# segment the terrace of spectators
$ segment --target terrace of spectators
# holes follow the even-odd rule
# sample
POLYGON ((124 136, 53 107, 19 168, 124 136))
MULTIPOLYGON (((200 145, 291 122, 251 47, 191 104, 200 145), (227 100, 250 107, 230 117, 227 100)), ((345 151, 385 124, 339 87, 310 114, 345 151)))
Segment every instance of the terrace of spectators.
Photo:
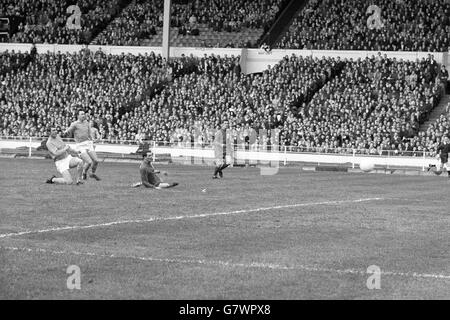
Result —
POLYGON ((114 55, 107 55, 100 50, 94 53, 83 49, 81 52, 72 54, 52 53, 34 55, 26 54, 16 55, 8 52, 0 54, 1 60, 9 62, 10 67, 5 69, 0 76, 0 131, 3 135, 36 136, 44 136, 48 134, 48 129, 53 126, 64 129, 74 119, 78 109, 84 108, 99 125, 101 135, 107 135, 114 121, 124 112, 135 107, 159 85, 168 81, 188 67, 188 62, 180 60, 167 63, 160 55, 150 54, 135 56, 130 54, 114 55), (16 62, 21 60, 31 60, 26 66, 16 62), (14 69, 14 64, 21 67, 14 69))
POLYGON ((441 0, 375 0, 368 2, 364 0, 311 0, 305 9, 299 12, 287 31, 276 45, 277 48, 304 49, 341 50, 403 51, 442 52, 448 50, 450 43, 450 2, 441 0), (370 5, 377 5, 380 10, 380 23, 372 23, 376 16, 373 11, 368 10, 370 5))
MULTIPOLYGON (((286 1, 282 0, 254 0, 250 1, 218 0, 212 1, 199 0, 190 2, 182 1, 174 1, 172 5, 171 34, 171 45, 177 46, 204 47, 248 47, 255 46, 258 40, 268 28, 286 1)), ((137 45, 160 46, 162 42, 162 31, 163 1, 133 0, 109 26, 94 40, 92 44, 131 45, 137 45)))
MULTIPOLYGON (((2 118, 0 128, 2 135, 45 136, 50 125, 65 128, 75 117, 77 108, 84 108, 99 125, 102 137, 110 141, 133 140, 137 135, 142 139, 175 142, 193 135, 198 130, 206 132, 225 122, 231 130, 270 129, 277 128, 281 130, 281 144, 299 149, 316 148, 344 150, 366 148, 378 153, 380 149, 391 149, 416 151, 433 150, 439 140, 431 133, 440 126, 431 126, 431 132, 426 134, 429 139, 418 139, 418 125, 426 120, 429 113, 439 102, 444 91, 440 75, 443 70, 431 56, 418 62, 402 61, 379 56, 354 61, 335 58, 313 58, 292 55, 260 74, 244 75, 240 70, 239 57, 205 56, 199 59, 171 60, 170 66, 158 55, 141 56, 123 55, 116 56, 85 50, 77 54, 40 54, 25 67, 16 61, 31 59, 26 56, 8 53, 0 55, 1 59, 17 65, 17 70, 11 67, 3 71, 1 76, 0 99, 2 118), (150 87, 160 84, 161 92, 155 95, 148 94, 150 87)), ((202 141, 209 142, 210 137, 204 136, 202 141)))
MULTIPOLYGON (((449 134, 448 112, 437 118, 420 131, 419 126, 425 123, 444 95, 448 77, 447 69, 438 65, 432 56, 415 62, 378 56, 362 59, 315 58, 289 55, 277 64, 259 74, 244 75, 241 71, 239 57, 207 56, 197 59, 192 58, 174 59, 168 63, 160 56, 153 53, 144 56, 127 54, 116 56, 86 50, 74 54, 58 53, 46 54, 5 52, 0 55, 0 131, 2 135, 45 136, 50 126, 66 127, 74 118, 77 108, 86 109, 93 120, 99 124, 102 137, 110 141, 141 139, 175 142, 193 136, 195 131, 215 128, 225 122, 230 130, 281 129, 281 144, 301 150, 312 148, 335 150, 365 149, 375 154, 387 149, 409 152, 433 151, 443 135, 449 134)), ((450 40, 450 2, 435 0, 375 0, 371 3, 380 7, 382 27, 371 29, 367 24, 367 2, 360 0, 313 0, 301 11, 279 43, 280 48, 347 50, 447 51, 450 40)), ((5 0, 0 6, 0 15, 17 16, 20 22, 10 41, 65 44, 90 42, 103 45, 136 46, 161 44, 163 1, 120 0, 104 3, 94 0, 77 1, 82 11, 81 29, 71 30, 66 28, 67 8, 73 1, 56 2, 52 0, 33 2, 5 0)), ((286 2, 281 0, 258 0, 243 2, 230 0, 173 1, 171 44, 177 46, 254 46, 259 37, 269 26, 286 2)), ((211 137, 205 135, 201 140, 209 144, 211 137)))
POLYGON ((0 3, 0 17, 9 17, 16 25, 12 26, 13 31, 11 37, 7 42, 24 43, 47 43, 70 44, 87 44, 120 12, 122 7, 126 5, 129 0, 113 0, 109 1, 93 0, 64 0, 60 1, 52 0, 35 1, 17 0, 5 0, 0 3), (79 28, 72 29, 66 27, 69 17, 76 13, 72 12, 67 12, 69 6, 76 4, 80 10, 80 14, 79 28))

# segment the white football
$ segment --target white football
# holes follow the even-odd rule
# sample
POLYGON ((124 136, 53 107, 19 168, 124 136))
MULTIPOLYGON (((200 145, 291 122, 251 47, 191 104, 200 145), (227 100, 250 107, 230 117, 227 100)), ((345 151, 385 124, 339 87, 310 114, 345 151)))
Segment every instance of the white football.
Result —
POLYGON ((362 160, 360 163, 360 169, 364 172, 369 172, 375 169, 375 165, 372 160, 368 160, 368 159, 366 160, 362 160))

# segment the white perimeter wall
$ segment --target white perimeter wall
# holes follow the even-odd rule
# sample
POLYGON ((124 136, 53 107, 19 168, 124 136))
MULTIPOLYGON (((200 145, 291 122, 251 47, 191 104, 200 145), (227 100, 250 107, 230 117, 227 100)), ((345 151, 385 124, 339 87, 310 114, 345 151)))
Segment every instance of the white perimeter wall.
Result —
MULTIPOLYGON (((416 167, 425 168, 431 163, 437 162, 435 158, 425 157, 411 157, 399 156, 395 157, 377 156, 347 155, 307 153, 295 153, 279 151, 280 152, 265 152, 237 151, 235 154, 237 163, 245 163, 245 160, 276 163, 293 162, 307 162, 325 164, 358 164, 364 159, 370 159, 375 165, 391 166, 416 167)), ((214 151, 211 149, 191 148, 173 147, 153 147, 153 152, 157 154, 170 154, 173 159, 181 157, 191 157, 202 158, 206 160, 214 159, 214 151)), ((118 158, 127 154, 136 153, 138 146, 134 145, 106 144, 96 144, 96 152, 105 152, 117 154, 118 158)), ((40 142, 21 140, 23 141, 5 140, 0 140, 0 155, 3 148, 14 149, 22 147, 31 148, 36 148, 40 146, 40 142)), ((68 143, 70 146, 74 143, 68 143)))

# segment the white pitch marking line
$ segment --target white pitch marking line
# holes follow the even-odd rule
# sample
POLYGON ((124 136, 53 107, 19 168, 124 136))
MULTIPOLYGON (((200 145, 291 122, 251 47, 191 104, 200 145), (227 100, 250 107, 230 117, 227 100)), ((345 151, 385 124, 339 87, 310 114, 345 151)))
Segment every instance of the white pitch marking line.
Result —
MULTIPOLYGON (((235 268, 284 270, 293 271, 301 271, 346 274, 365 275, 370 274, 365 271, 360 269, 335 269, 315 266, 295 265, 290 266, 270 263, 253 262, 247 263, 237 263, 229 261, 211 260, 179 259, 161 258, 123 255, 109 254, 99 254, 90 252, 68 251, 60 251, 37 248, 2 247, 1 247, 0 248, 1 249, 12 251, 24 251, 34 253, 44 253, 58 255, 69 255, 88 256, 98 258, 121 259, 129 259, 150 262, 172 263, 187 264, 194 264, 235 268)), ((412 272, 403 272, 381 271, 381 275, 388 276, 439 279, 450 280, 450 275, 412 272)))
POLYGON ((411 202, 420 202, 429 204, 438 203, 448 203, 448 200, 433 200, 421 199, 401 198, 397 198, 393 197, 395 198, 387 198, 386 200, 406 201, 411 202))
POLYGON ((133 223, 144 223, 158 221, 163 221, 187 219, 208 217, 224 215, 242 214, 272 210, 288 208, 322 205, 334 205, 348 203, 353 203, 375 201, 386 200, 383 198, 364 198, 361 199, 329 201, 283 205, 270 207, 266 207, 225 212, 209 213, 190 215, 186 215, 166 217, 153 217, 146 219, 126 220, 122 220, 105 223, 94 224, 90 225, 56 227, 38 230, 34 230, 4 234, 0 234, 0 239, 31 234, 47 233, 49 232, 71 230, 78 230, 95 228, 100 227, 105 227, 122 224, 133 223))

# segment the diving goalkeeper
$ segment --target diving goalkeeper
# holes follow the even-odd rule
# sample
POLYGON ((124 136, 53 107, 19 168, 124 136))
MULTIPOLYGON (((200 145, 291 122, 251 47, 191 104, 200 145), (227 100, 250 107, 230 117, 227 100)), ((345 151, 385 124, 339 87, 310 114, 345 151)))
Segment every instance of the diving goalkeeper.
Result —
MULTIPOLYGON (((151 152, 147 152, 146 155, 143 155, 143 160, 140 166, 140 170, 141 182, 136 183, 131 186, 134 187, 138 187, 143 186, 147 188, 162 189, 174 187, 178 185, 176 182, 172 183, 163 182, 157 174, 162 173, 153 167, 152 161, 153 155, 151 152)), ((166 174, 168 173, 163 173, 166 174)))

